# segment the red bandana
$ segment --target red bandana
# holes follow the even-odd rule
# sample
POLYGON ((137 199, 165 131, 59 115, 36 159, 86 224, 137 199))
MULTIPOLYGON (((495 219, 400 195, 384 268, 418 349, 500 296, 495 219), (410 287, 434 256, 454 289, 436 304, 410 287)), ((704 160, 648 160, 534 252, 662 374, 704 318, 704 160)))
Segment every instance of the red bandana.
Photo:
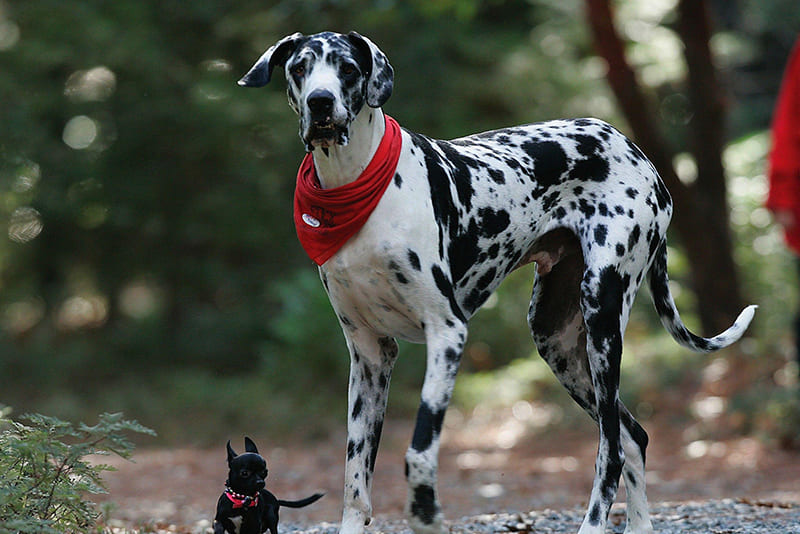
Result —
POLYGON ((402 146, 402 137, 400 127, 394 119, 385 115, 386 130, 374 156, 360 176, 350 184, 328 189, 321 189, 311 153, 306 155, 298 171, 294 202, 294 220, 298 237, 302 246, 313 261, 318 265, 322 265, 342 247, 365 223, 377 205, 395 174, 402 146))
POLYGON ((257 494, 254 496, 249 496, 233 492, 230 488, 226 488, 224 493, 233 505, 233 509, 239 508, 256 507, 258 504, 258 499, 259 495, 257 494))

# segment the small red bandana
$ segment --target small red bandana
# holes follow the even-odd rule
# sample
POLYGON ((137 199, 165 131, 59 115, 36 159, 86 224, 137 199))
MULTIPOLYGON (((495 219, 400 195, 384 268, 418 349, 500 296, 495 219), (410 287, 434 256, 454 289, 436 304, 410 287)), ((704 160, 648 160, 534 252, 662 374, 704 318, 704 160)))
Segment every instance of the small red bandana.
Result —
POLYGON ((386 131, 372 159, 361 175, 351 183, 328 189, 321 189, 311 153, 306 155, 298 171, 294 202, 294 221, 300 243, 311 259, 318 265, 322 265, 340 249, 366 223, 394 176, 402 147, 401 126, 392 118, 385 114, 386 131))
POLYGON ((258 505, 258 501, 259 495, 257 494, 254 496, 248 496, 237 493, 228 488, 225 490, 225 494, 232 504, 234 509, 239 508, 251 507, 255 507, 258 505))

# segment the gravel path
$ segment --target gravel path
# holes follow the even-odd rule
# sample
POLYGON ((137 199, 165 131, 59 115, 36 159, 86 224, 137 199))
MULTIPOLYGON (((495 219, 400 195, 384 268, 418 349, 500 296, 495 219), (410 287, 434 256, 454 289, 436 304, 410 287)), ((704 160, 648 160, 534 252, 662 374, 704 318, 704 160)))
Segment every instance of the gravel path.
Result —
MULTIPOLYGON (((800 505, 767 502, 751 502, 727 500, 666 504, 656 505, 652 511, 654 527, 659 534, 684 534, 688 532, 702 534, 800 534, 800 505)), ((496 514, 462 518, 448 523, 451 533, 489 534, 494 533, 548 534, 577 533, 584 511, 576 508, 568 511, 545 510, 522 514, 496 514)), ((311 527, 288 523, 281 525, 281 531, 285 534, 292 532, 300 534, 338 534, 338 524, 323 523, 311 527)), ((383 521, 377 520, 368 528, 369 534, 407 534, 412 533, 404 521, 383 521)), ((622 534, 625 528, 624 507, 612 509, 608 532, 622 534)))
MULTIPOLYGON (((493 445, 508 423, 500 423, 497 429, 467 427, 462 433, 451 427, 440 457, 439 485, 443 496, 444 513, 451 533, 575 534, 580 526, 592 477, 596 443, 585 436, 594 428, 567 430, 528 436, 509 449, 493 445)), ((654 424, 648 464, 648 496, 652 506, 654 528, 661 534, 800 534, 800 453, 778 449, 746 436, 722 441, 697 442, 685 437, 685 428, 654 424), (703 444, 702 454, 687 454, 689 444, 703 444)), ((103 458, 119 470, 107 473, 108 499, 116 503, 106 527, 115 534, 207 534, 225 474, 224 451, 217 447, 210 449, 158 449, 137 451, 132 462, 103 458)), ((324 491, 328 497, 309 507, 282 513, 281 534, 338 534, 343 478, 342 447, 344 435, 334 435, 325 439, 264 447, 271 464, 271 491, 284 498, 299 498, 313 491, 324 491)), ((403 472, 404 454, 414 423, 397 421, 387 429, 373 484, 373 502, 377 516, 367 530, 368 534, 412 534, 402 516, 406 495, 403 472)), ((625 525, 624 487, 611 515, 607 533, 623 534, 625 525)), ((257 443, 270 443, 265 437, 257 443)))

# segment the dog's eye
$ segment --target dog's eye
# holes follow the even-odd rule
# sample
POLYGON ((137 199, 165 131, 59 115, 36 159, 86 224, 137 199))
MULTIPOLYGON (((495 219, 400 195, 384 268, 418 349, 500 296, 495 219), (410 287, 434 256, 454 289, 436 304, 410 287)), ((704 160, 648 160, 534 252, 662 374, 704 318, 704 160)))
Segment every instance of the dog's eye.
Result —
POLYGON ((355 65, 351 64, 348 63, 343 65, 341 70, 344 75, 349 76, 350 76, 357 72, 355 65))
POLYGON ((242 478, 246 478, 250 477, 251 474, 249 470, 248 470, 245 469, 240 471, 240 475, 242 478))
POLYGON ((301 64, 294 66, 291 70, 292 74, 298 77, 302 77, 305 73, 305 66, 301 64))

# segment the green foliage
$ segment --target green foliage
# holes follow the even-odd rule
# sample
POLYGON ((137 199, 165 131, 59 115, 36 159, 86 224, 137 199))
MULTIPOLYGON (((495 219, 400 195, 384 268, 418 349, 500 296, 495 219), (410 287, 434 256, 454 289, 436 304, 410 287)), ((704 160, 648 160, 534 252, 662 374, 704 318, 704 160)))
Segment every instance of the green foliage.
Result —
POLYGON ((783 448, 800 450, 800 397, 796 392, 786 389, 777 395, 773 393, 769 398, 764 410, 768 416, 761 430, 767 433, 767 435, 777 440, 783 448))
POLYGON ((798 287, 796 260, 785 247, 783 233, 780 227, 772 224, 771 216, 763 205, 767 192, 767 181, 764 174, 766 157, 769 149, 769 133, 765 131, 750 134, 732 142, 725 151, 725 163, 729 178, 729 195, 731 210, 731 220, 736 246, 735 251, 737 262, 741 265, 746 289, 750 294, 749 298, 759 304, 758 317, 755 328, 771 350, 777 350, 783 340, 781 336, 766 336, 766 332, 790 332, 793 314, 787 314, 786 310, 795 310, 798 304, 798 287))
POLYGON ((101 474, 114 468, 107 465, 91 462, 87 456, 115 454, 128 459, 134 447, 124 433, 129 432, 154 435, 153 431, 133 421, 123 419, 122 414, 102 414, 97 424, 91 426, 81 423, 77 426, 53 417, 36 414, 23 416, 24 423, 7 419, 7 411, 0 413, 0 532, 35 533, 90 532, 99 515, 94 504, 85 495, 105 493, 101 474))

